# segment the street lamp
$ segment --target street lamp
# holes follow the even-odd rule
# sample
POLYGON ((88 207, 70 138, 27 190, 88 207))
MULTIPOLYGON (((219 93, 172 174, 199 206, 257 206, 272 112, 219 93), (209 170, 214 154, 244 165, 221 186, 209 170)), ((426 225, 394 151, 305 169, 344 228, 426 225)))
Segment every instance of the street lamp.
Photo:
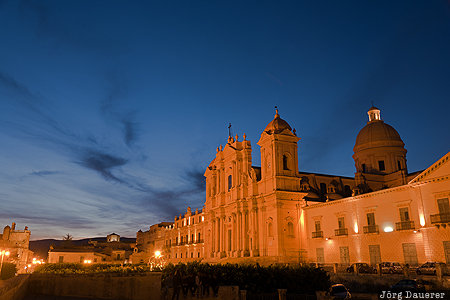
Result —
POLYGON ((9 256, 10 254, 10 252, 6 250, 1 250, 0 254, 1 254, 0 272, 0 276, 1 276, 2 268, 3 264, 4 256, 9 256))

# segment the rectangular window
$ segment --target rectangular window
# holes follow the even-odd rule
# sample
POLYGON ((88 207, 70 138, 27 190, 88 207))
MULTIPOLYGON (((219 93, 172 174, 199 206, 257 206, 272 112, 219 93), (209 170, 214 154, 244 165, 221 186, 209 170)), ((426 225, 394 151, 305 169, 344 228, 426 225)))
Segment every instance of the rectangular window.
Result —
POLYGON ((229 191, 232 187, 232 175, 229 175, 228 178, 228 189, 229 191))
POLYGON ((345 222, 344 217, 339 217, 338 220, 338 228, 340 229, 344 229, 345 227, 345 222))
POLYGON ((80 263, 83 263, 84 261, 84 257, 82 255, 80 258, 80 263))
POLYGON ((418 262, 416 247, 415 243, 403 243, 402 246, 403 250, 404 260, 405 264, 409 264, 411 266, 415 266, 419 263, 418 262))
POLYGON ((446 263, 449 264, 450 264, 450 241, 443 241, 444 252, 446 260, 446 263))
POLYGON ((409 209, 406 207, 402 207, 404 208, 399 208, 400 218, 402 222, 410 221, 409 213, 409 209))
POLYGON ((340 263, 343 264, 350 264, 349 252, 349 248, 346 246, 344 247, 340 247, 340 263))
POLYGON ((398 170, 399 170, 403 169, 401 167, 401 162, 399 161, 397 161, 398 165, 398 170))
POLYGON ((379 170, 382 171, 386 170, 385 169, 385 164, 383 160, 379 161, 378 162, 379 170))
POLYGON ((315 221, 315 230, 316 232, 320 232, 321 230, 321 225, 320 221, 315 221))
POLYGON ((201 234, 199 231, 197 239, 198 242, 201 241, 201 234))
POLYGON ((375 220, 374 213, 367 213, 367 222, 368 226, 374 226, 375 224, 375 220))
POLYGON ((362 164, 362 172, 365 173, 366 171, 366 164, 362 164))
POLYGON ((442 198, 444 199, 439 199, 437 200, 439 212, 439 214, 450 214, 450 209, 449 202, 448 198, 442 198))
POLYGON ((59 263, 63 263, 64 261, 64 256, 59 256, 59 263))
POLYGON ((324 254, 324 248, 316 248, 316 251, 317 263, 325 263, 324 254))
POLYGON ((380 245, 369 245, 370 265, 375 265, 381 263, 381 256, 380 245))

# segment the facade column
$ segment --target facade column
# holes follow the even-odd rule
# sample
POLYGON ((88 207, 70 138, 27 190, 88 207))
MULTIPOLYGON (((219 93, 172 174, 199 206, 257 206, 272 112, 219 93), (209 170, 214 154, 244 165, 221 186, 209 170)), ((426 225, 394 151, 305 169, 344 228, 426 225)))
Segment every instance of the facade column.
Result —
POLYGON ((243 222, 244 232, 243 238, 244 236, 244 256, 248 256, 250 255, 249 248, 249 238, 248 234, 249 228, 249 217, 247 209, 245 212, 244 210, 244 218, 243 222))
POLYGON ((216 256, 218 255, 216 254, 220 252, 220 229, 219 231, 220 223, 220 218, 216 218, 216 224, 215 228, 216 234, 216 250, 215 248, 216 256))
MULTIPOLYGON (((215 256, 214 255, 215 249, 215 221, 213 218, 211 221, 211 252, 211 257, 215 256)), ((205 242, 206 242, 205 236, 204 238, 205 242)))

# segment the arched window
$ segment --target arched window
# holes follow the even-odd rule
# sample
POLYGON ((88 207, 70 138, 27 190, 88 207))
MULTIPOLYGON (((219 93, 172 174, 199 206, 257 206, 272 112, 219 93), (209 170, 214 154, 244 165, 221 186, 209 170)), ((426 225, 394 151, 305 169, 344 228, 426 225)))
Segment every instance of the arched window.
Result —
POLYGON ((287 155, 283 155, 283 170, 289 170, 289 163, 287 155))
POLYGON ((288 222, 287 227, 287 232, 288 236, 294 236, 294 227, 292 222, 288 222))
POLYGON ((273 226, 272 222, 269 222, 268 225, 268 235, 269 237, 273 237, 273 226))

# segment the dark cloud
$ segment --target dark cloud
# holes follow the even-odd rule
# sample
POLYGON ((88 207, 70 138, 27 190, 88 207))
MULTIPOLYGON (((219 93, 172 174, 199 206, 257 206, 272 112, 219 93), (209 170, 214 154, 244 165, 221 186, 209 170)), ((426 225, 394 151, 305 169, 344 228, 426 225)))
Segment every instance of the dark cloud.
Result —
POLYGON ((37 95, 33 94, 27 87, 17 81, 16 79, 9 75, 5 73, 0 71, 0 84, 10 90, 14 93, 20 95, 21 97, 28 98, 34 98, 32 99, 38 98, 37 95))
POLYGON ((124 136, 124 140, 126 144, 126 145, 130 147, 132 144, 137 138, 137 123, 128 118, 122 120, 123 130, 124 136))
POLYGON ((114 156, 112 155, 95 150, 88 150, 82 155, 81 159, 78 163, 83 166, 89 169, 96 171, 106 179, 116 181, 122 183, 124 181, 120 179, 112 174, 112 169, 116 167, 122 166, 126 164, 127 160, 123 158, 114 156))
POLYGON ((185 179, 191 184, 194 191, 203 192, 206 190, 206 181, 204 175, 204 170, 202 169, 190 169, 185 171, 184 178, 185 179))
POLYGON ((41 176, 39 177, 45 176, 58 174, 61 172, 56 171, 42 170, 40 171, 34 171, 29 174, 29 175, 36 176, 41 176))
POLYGON ((97 227, 95 226, 89 218, 85 218, 78 216, 64 214, 60 213, 51 215, 41 216, 37 213, 29 213, 31 214, 13 212, 2 210, 0 213, 0 218, 9 219, 13 218, 15 220, 29 225, 32 224, 41 225, 45 228, 47 226, 56 226, 60 227, 63 226, 66 228, 76 228, 93 229, 97 227))
POLYGON ((126 95, 125 80, 119 77, 116 73, 112 72, 106 77, 108 84, 108 91, 106 97, 100 102, 100 111, 105 117, 119 123, 122 128, 124 142, 129 147, 135 142, 138 136, 137 132, 138 124, 134 112, 124 109, 119 107, 120 101, 126 95))

